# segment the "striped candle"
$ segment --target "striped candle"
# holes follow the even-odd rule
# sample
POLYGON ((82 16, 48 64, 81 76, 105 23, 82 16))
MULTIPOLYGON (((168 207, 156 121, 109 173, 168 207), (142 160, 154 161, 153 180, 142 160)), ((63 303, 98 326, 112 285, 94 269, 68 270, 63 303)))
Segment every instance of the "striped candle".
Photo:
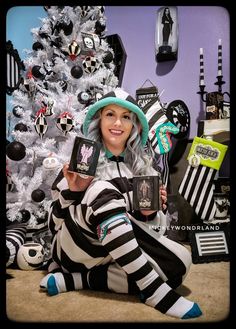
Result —
POLYGON ((205 86, 204 77, 204 67, 203 52, 203 48, 200 48, 200 86, 205 86))
POLYGON ((218 74, 216 75, 221 76, 222 76, 222 48, 221 39, 219 39, 218 48, 218 74))

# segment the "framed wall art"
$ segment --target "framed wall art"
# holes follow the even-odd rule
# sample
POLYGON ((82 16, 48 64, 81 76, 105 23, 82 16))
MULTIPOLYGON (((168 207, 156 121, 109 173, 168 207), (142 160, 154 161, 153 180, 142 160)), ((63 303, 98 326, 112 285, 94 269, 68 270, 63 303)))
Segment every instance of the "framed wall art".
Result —
POLYGON ((161 7, 157 12, 156 22, 155 37, 156 59, 158 62, 165 61, 173 60, 177 60, 178 50, 178 15, 176 6, 161 7))

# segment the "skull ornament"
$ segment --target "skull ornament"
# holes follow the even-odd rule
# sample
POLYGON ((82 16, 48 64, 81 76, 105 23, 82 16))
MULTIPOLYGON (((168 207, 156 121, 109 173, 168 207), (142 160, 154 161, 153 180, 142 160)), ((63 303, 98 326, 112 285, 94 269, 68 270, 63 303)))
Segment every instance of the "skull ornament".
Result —
POLYGON ((18 267, 22 270, 34 270, 39 268, 43 265, 44 259, 44 253, 45 255, 44 249, 42 245, 38 243, 30 242, 31 243, 26 243, 20 246, 20 247, 17 253, 17 263, 18 267))
POLYGON ((60 164, 57 158, 55 157, 50 156, 50 157, 45 158, 43 161, 43 166, 45 169, 52 170, 57 168, 57 166, 58 168, 60 164))
POLYGON ((89 49, 94 49, 94 43, 92 38, 88 37, 84 37, 84 42, 85 46, 89 49))

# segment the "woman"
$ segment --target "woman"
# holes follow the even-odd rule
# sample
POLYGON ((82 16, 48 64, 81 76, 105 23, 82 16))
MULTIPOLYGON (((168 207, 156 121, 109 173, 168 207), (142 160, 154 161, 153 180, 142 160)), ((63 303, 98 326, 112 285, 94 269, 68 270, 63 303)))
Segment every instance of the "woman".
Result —
POLYGON ((167 6, 166 8, 165 6, 162 18, 163 30, 162 28, 163 41, 163 45, 168 45, 168 43, 169 37, 172 32, 172 28, 173 22, 172 18, 170 14, 170 10, 167 6))
MULTIPOLYGON (((53 196, 55 201, 52 203, 49 218, 49 226, 53 234, 52 251, 53 262, 49 267, 49 273, 41 282, 40 286, 52 295, 71 290, 88 289, 110 291, 121 293, 135 293, 139 294, 141 301, 168 315, 183 318, 189 318, 202 315, 198 305, 180 296, 173 289, 180 285, 189 268, 191 261, 190 253, 181 245, 165 237, 152 226, 157 227, 165 217, 162 211, 133 211, 132 198, 132 180, 134 175, 156 175, 160 174, 153 169, 151 159, 144 147, 148 137, 148 124, 145 116, 132 97, 119 88, 101 97, 99 101, 89 107, 83 126, 83 133, 87 138, 101 142, 103 146, 95 177, 84 179, 77 174, 69 172, 66 164, 63 169, 63 173, 57 179, 53 185, 53 196)), ((166 200, 166 192, 162 187, 160 191, 164 209, 166 200)))

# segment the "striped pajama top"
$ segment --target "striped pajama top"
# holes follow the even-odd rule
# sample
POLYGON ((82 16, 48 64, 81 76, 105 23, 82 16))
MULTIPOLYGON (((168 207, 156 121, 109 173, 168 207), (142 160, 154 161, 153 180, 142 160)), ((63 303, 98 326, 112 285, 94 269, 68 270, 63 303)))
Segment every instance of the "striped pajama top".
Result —
MULTIPOLYGON (((136 211, 131 214, 133 194, 132 189, 132 183, 133 175, 131 171, 123 161, 123 157, 112 157, 108 162, 105 177, 97 179, 95 178, 85 192, 73 192, 68 189, 67 181, 61 172, 52 186, 52 191, 53 201, 50 208, 49 215, 49 228, 53 234, 52 247, 52 259, 67 272, 80 272, 95 266, 108 263, 112 261, 111 257, 102 245, 98 238, 97 231, 98 225, 108 218, 119 213, 129 212, 129 216, 132 221, 133 216, 144 222, 145 218, 141 213, 136 211)), ((160 175, 157 171, 153 169, 153 175, 160 175)))

